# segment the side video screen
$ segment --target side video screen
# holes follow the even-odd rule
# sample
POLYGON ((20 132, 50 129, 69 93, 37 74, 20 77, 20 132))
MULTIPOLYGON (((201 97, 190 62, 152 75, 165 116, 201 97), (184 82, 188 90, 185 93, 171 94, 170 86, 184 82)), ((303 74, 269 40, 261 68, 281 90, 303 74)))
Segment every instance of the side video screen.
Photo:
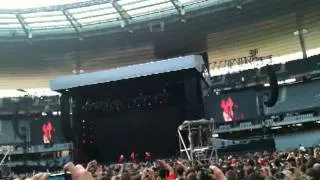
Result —
POLYGON ((36 145, 47 144, 60 143, 64 142, 63 133, 62 135, 61 126, 61 117, 57 116, 53 116, 47 115, 49 116, 41 116, 35 119, 31 122, 31 143, 36 145))
POLYGON ((205 107, 206 118, 209 119, 213 118, 217 123, 241 121, 254 118, 258 115, 257 111, 257 107, 256 92, 247 90, 247 91, 232 92, 228 92, 224 94, 212 95, 205 97, 204 103, 205 107))

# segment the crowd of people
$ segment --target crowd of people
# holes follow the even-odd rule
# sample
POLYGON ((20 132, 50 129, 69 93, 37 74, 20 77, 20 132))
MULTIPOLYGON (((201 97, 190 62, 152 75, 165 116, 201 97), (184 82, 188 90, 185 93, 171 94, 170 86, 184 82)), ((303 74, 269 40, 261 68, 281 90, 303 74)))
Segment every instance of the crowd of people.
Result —
MULTIPOLYGON (((250 154, 238 156, 232 155, 220 157, 217 161, 213 160, 200 160, 193 163, 193 166, 189 161, 181 159, 171 160, 147 160, 146 162, 130 161, 113 164, 108 166, 100 164, 96 161, 92 161, 85 165, 75 165, 71 163, 66 164, 64 168, 64 172, 68 172, 72 175, 72 180, 144 180, 229 180, 320 180, 320 147, 304 148, 299 147, 296 151, 268 153, 268 152, 250 154)), ((46 180, 51 174, 47 172, 34 175, 31 179, 36 180, 46 180)), ((17 177, 15 179, 22 179, 17 177)))

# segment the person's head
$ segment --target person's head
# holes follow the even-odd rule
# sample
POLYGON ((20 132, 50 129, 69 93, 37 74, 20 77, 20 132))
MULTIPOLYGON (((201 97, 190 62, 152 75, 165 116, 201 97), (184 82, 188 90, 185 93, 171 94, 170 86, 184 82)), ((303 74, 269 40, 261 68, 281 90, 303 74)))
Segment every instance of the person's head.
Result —
POLYGON ((166 179, 167 178, 169 174, 168 170, 164 168, 160 168, 159 173, 160 180, 161 179, 166 179))
POLYGON ((307 170, 306 174, 310 176, 312 180, 319 180, 320 178, 320 170, 318 170, 314 168, 311 168, 307 170))
POLYGON ((100 180, 107 180, 112 179, 107 177, 107 176, 104 176, 100 177, 100 180))
POLYGON ((142 176, 142 180, 151 180, 155 178, 154 170, 150 168, 147 168, 143 170, 142 176))
POLYGON ((228 179, 229 180, 237 180, 238 179, 238 175, 236 171, 234 170, 230 170, 232 171, 228 171, 226 174, 226 175, 228 179))
POLYGON ((254 169, 251 167, 249 168, 248 168, 246 172, 247 176, 249 176, 251 174, 255 173, 254 169))
POLYGON ((297 167, 296 161, 294 157, 290 157, 288 160, 289 164, 293 167, 297 167))
POLYGON ((176 165, 176 173, 178 177, 183 177, 184 175, 184 168, 182 166, 178 165, 177 167, 176 165))
POLYGON ((197 180, 197 175, 194 173, 189 173, 186 178, 186 180, 197 180))
POLYGON ((113 180, 120 180, 120 177, 118 176, 114 176, 110 179, 113 180))
POLYGON ((252 167, 256 166, 255 165, 255 161, 253 159, 249 159, 248 161, 248 165, 252 167))
POLYGON ((253 173, 251 173, 247 178, 247 180, 265 180, 265 177, 259 173, 255 172, 253 173))
POLYGON ((120 180, 131 180, 131 177, 129 173, 123 173, 120 178, 120 180))
POLYGON ((274 162, 274 166, 277 168, 281 167, 281 163, 280 159, 275 159, 274 162))

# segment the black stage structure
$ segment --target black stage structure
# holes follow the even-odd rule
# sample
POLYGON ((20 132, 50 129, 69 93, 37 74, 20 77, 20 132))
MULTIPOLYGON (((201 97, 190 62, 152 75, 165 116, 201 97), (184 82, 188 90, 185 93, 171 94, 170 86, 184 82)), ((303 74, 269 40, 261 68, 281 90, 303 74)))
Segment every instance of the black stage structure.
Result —
POLYGON ((74 142, 74 161, 79 162, 85 162, 94 159, 102 160, 106 162, 112 162, 117 161, 118 157, 123 154, 128 158, 133 151, 139 154, 142 159, 144 152, 151 152, 154 157, 169 157, 178 154, 177 127, 185 120, 202 118, 204 114, 202 98, 202 85, 205 81, 203 74, 205 68, 202 57, 197 55, 182 57, 136 65, 129 66, 97 72, 61 77, 56 78, 50 82, 51 89, 62 93, 61 102, 64 134, 67 139, 74 142))

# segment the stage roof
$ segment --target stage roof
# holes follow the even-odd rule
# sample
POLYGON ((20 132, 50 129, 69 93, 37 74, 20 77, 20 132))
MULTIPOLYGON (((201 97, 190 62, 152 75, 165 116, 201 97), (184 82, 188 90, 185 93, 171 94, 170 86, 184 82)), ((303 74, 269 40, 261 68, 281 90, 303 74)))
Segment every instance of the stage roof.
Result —
POLYGON ((177 71, 189 69, 195 69, 200 72, 203 67, 204 63, 202 57, 198 55, 189 55, 191 56, 180 57, 164 60, 134 65, 117 68, 112 69, 108 70, 69 76, 58 77, 50 81, 50 88, 57 91, 62 90, 78 87, 110 82, 141 77, 177 71))

